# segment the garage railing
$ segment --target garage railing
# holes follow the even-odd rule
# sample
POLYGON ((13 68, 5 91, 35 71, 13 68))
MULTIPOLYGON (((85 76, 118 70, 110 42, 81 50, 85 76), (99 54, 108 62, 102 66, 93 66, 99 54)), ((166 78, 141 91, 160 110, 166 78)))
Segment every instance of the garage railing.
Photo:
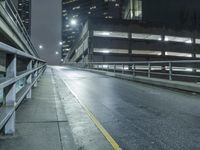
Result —
POLYGON ((176 61, 148 61, 118 62, 98 62, 78 63, 66 63, 67 65, 71 65, 83 68, 92 69, 110 72, 123 74, 128 75, 130 75, 134 77, 139 76, 144 76, 150 78, 157 78, 170 80, 179 81, 191 82, 198 83, 200 82, 200 60, 178 60, 176 61))

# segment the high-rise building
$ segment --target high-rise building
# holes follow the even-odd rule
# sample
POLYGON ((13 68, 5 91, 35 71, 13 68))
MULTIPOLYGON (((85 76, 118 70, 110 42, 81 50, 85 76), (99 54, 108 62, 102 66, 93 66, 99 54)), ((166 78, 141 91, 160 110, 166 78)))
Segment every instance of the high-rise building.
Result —
POLYGON ((142 20, 142 13, 143 15, 142 9, 143 11, 142 6, 142 2, 144 1, 140 0, 125 0, 123 6, 124 10, 123 11, 123 19, 132 20, 142 20))
POLYGON ((29 35, 31 34, 31 0, 18 0, 18 5, 17 9, 19 14, 26 29, 29 35))
POLYGON ((122 17, 122 2, 125 0, 63 0, 62 3, 62 50, 63 58, 71 48, 72 47, 74 42, 77 38, 83 25, 89 16, 90 17, 104 18, 111 19, 117 19, 122 17))
POLYGON ((200 26, 200 10, 198 6, 199 6, 199 0, 125 0, 123 7, 123 17, 124 19, 133 20, 142 20, 143 22, 160 23, 167 25, 187 28, 194 29, 194 28, 199 30, 200 26))

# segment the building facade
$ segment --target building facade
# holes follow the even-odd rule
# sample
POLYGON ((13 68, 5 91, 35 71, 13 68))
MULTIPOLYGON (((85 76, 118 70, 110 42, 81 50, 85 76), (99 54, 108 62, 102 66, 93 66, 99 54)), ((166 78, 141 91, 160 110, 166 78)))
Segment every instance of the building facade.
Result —
POLYGON ((29 35, 31 35, 31 0, 18 0, 18 2, 17 9, 19 14, 26 29, 29 35))
POLYGON ((66 56, 66 55, 73 45, 73 44, 77 39, 84 24, 88 18, 89 17, 103 18, 110 19, 117 18, 121 18, 122 14, 122 4, 123 0, 63 0, 62 3, 62 51, 63 57, 66 56), (70 21, 74 20, 74 22, 70 21))
POLYGON ((123 17, 124 19, 135 20, 141 20, 145 22, 161 23, 173 26, 179 26, 189 28, 199 28, 200 26, 200 10, 198 6, 200 5, 200 4, 199 0, 125 0, 123 7, 123 17))
POLYGON ((138 21, 122 20, 113 20, 111 21, 103 19, 90 19, 85 25, 79 40, 78 40, 73 48, 69 53, 66 59, 66 62, 112 62, 135 61, 154 61, 169 60, 173 60, 200 59, 200 54, 199 50, 200 48, 200 33, 195 30, 191 31, 186 29, 180 29, 172 28, 163 24, 149 24, 138 21))

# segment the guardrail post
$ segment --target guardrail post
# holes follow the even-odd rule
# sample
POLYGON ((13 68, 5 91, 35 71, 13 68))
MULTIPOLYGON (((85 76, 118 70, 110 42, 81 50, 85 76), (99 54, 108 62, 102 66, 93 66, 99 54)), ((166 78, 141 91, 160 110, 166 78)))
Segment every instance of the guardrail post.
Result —
MULTIPOLYGON (((34 68, 37 68, 38 66, 38 61, 35 61, 34 66, 34 68)), ((38 75, 38 71, 35 71, 33 76, 34 76, 35 79, 38 75)), ((33 87, 37 87, 38 83, 38 81, 36 81, 33 87)))
POLYGON ((122 74, 124 74, 124 64, 122 64, 122 74))
POLYGON ((152 77, 151 76, 151 65, 152 64, 148 63, 148 78, 152 77))
MULTIPOLYGON (((31 84, 32 82, 32 74, 31 74, 27 77, 26 82, 26 84, 31 84)), ((27 94, 26 97, 26 99, 30 99, 32 96, 32 87, 27 94)), ((32 70, 32 60, 30 60, 27 67, 27 70, 30 71, 32 70)))
MULTIPOLYGON (((13 107, 13 109, 16 101, 16 83, 14 83, 8 87, 4 89, 5 95, 5 106, 8 107, 13 107)), ((6 78, 15 78, 16 76, 17 71, 16 66, 16 55, 9 55, 8 53, 6 60, 7 61, 6 64, 6 78)), ((4 128, 4 132, 6 135, 10 135, 15 133, 15 111, 9 119, 4 128)))
POLYGON ((133 73, 134 78, 136 75, 136 68, 135 64, 132 65, 133 73))
POLYGON ((172 64, 173 63, 169 62, 169 80, 172 80, 172 64))

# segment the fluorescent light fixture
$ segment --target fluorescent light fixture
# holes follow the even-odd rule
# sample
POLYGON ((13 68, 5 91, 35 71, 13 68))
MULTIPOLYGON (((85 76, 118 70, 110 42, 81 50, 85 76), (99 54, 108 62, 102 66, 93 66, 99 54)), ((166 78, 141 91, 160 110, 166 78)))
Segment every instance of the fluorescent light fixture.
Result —
POLYGON ((169 41, 168 37, 166 37, 165 36, 164 41, 169 41))
POLYGON ((56 51, 56 55, 60 54, 58 53, 60 52, 56 51))
POLYGON ((191 38, 189 41, 188 39, 185 43, 189 44, 193 43, 192 42, 191 38))
POLYGON ((186 68, 185 71, 190 72, 194 71, 193 70, 192 68, 186 68))
POLYGON ((102 32, 102 35, 107 36, 111 35, 110 34, 110 32, 102 32))
POLYGON ((171 56, 182 57, 192 57, 192 54, 190 53, 186 53, 172 52, 165 52, 166 57, 167 56, 171 56))
POLYGON ((102 53, 110 53, 110 51, 108 50, 103 50, 102 53))
POLYGON ((61 42, 59 42, 59 45, 63 45, 63 43, 61 42))
POLYGON ((162 39, 163 38, 159 37, 158 40, 161 41, 162 39))
POLYGON ((108 68, 108 65, 103 65, 103 68, 108 68))

